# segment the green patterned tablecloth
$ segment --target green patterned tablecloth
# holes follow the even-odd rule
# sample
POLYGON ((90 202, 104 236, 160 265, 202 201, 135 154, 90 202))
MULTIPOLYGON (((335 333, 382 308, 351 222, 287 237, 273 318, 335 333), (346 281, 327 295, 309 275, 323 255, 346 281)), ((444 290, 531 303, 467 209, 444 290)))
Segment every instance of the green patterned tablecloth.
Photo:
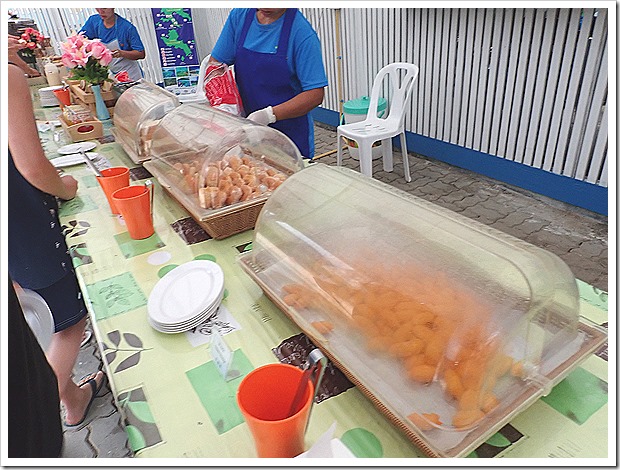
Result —
MULTIPOLYGON (((155 183, 154 224, 156 234, 144 241, 131 241, 120 218, 112 215, 104 195, 89 169, 84 164, 64 169, 79 180, 79 190, 76 198, 61 205, 61 218, 117 404, 123 415, 130 444, 137 457, 255 457, 251 436, 235 403, 236 387, 245 373, 258 366, 278 360, 272 350, 286 340, 300 333, 300 329, 272 304, 236 263, 236 258, 252 239, 251 230, 219 241, 210 239, 185 211, 155 183), (213 259, 224 269, 225 293, 218 326, 225 333, 223 340, 234 353, 232 369, 238 372, 238 377, 225 382, 214 365, 209 347, 212 324, 193 332, 168 335, 155 331, 147 322, 147 298, 158 280, 172 268, 195 259, 213 259)), ((585 361, 547 396, 516 417, 471 456, 538 457, 608 457, 607 352, 606 347, 585 361)), ((423 456, 356 388, 351 388, 314 405, 306 437, 308 447, 335 422, 335 435, 358 457, 408 458, 423 456)), ((600 325, 607 322, 606 294, 579 282, 583 315, 600 325)), ((95 150, 111 165, 130 166, 133 182, 149 177, 148 172, 132 163, 117 142, 98 144, 95 150)), ((68 141, 54 142, 53 131, 41 132, 49 158, 56 156, 56 148, 68 141)), ((42 121, 53 119, 59 112, 58 108, 37 109, 37 118, 42 121)))

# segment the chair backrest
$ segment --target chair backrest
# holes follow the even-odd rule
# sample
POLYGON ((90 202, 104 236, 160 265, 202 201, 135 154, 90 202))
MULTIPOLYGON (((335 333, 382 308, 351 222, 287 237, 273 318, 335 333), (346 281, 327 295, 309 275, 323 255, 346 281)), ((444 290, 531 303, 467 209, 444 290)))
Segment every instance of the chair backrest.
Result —
POLYGON ((368 115, 367 119, 379 119, 376 115, 378 107, 379 98, 382 94, 384 79, 387 78, 391 94, 388 105, 388 114, 380 119, 399 119, 399 125, 404 122, 405 114, 410 102, 414 83, 419 73, 419 67, 413 64, 401 62, 396 62, 384 66, 377 74, 374 80, 372 89, 368 115), (401 79, 402 71, 405 72, 401 79))

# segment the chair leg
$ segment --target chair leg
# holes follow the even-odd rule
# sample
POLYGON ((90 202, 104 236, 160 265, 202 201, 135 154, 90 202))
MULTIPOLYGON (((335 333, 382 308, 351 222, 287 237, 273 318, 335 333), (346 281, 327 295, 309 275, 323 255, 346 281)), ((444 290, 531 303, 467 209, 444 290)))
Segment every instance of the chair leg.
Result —
POLYGON ((403 131, 400 135, 402 158, 404 167, 404 171, 406 182, 411 182, 411 178, 408 157, 408 153, 406 141, 406 137, 403 131))
POLYGON ((361 141, 358 145, 359 149, 360 172, 366 176, 372 177, 372 143, 364 141, 363 144, 361 141))
POLYGON ((341 136, 339 132, 337 132, 337 166, 341 166, 342 162, 342 150, 343 142, 341 136))
POLYGON ((382 153, 383 155, 383 167, 384 171, 389 172, 393 172, 393 154, 392 143, 391 138, 381 140, 382 153))

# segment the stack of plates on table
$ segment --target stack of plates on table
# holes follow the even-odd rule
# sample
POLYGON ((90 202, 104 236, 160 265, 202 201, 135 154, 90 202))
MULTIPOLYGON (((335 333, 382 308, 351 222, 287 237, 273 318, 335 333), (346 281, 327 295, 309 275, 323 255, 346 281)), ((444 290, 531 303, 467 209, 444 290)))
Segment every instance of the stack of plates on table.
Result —
POLYGON ((62 84, 57 86, 51 86, 39 89, 39 94, 40 102, 41 106, 59 106, 59 102, 54 94, 54 90, 58 90, 63 88, 62 84))
POLYGON ((150 294, 147 305, 149 324, 158 331, 165 333, 178 333, 190 330, 202 323, 216 312, 222 300, 224 292, 224 277, 223 272, 219 265, 214 262, 206 260, 195 260, 174 268, 158 281, 150 294))

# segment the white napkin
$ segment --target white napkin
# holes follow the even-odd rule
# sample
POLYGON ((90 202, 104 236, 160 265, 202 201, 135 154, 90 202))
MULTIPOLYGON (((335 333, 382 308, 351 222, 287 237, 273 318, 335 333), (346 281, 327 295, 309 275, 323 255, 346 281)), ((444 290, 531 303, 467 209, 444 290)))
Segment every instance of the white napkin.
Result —
POLYGON ((322 435, 319 438, 309 450, 296 457, 297 458, 355 458, 355 455, 337 438, 332 438, 336 427, 336 422, 334 422, 326 432, 322 435))

